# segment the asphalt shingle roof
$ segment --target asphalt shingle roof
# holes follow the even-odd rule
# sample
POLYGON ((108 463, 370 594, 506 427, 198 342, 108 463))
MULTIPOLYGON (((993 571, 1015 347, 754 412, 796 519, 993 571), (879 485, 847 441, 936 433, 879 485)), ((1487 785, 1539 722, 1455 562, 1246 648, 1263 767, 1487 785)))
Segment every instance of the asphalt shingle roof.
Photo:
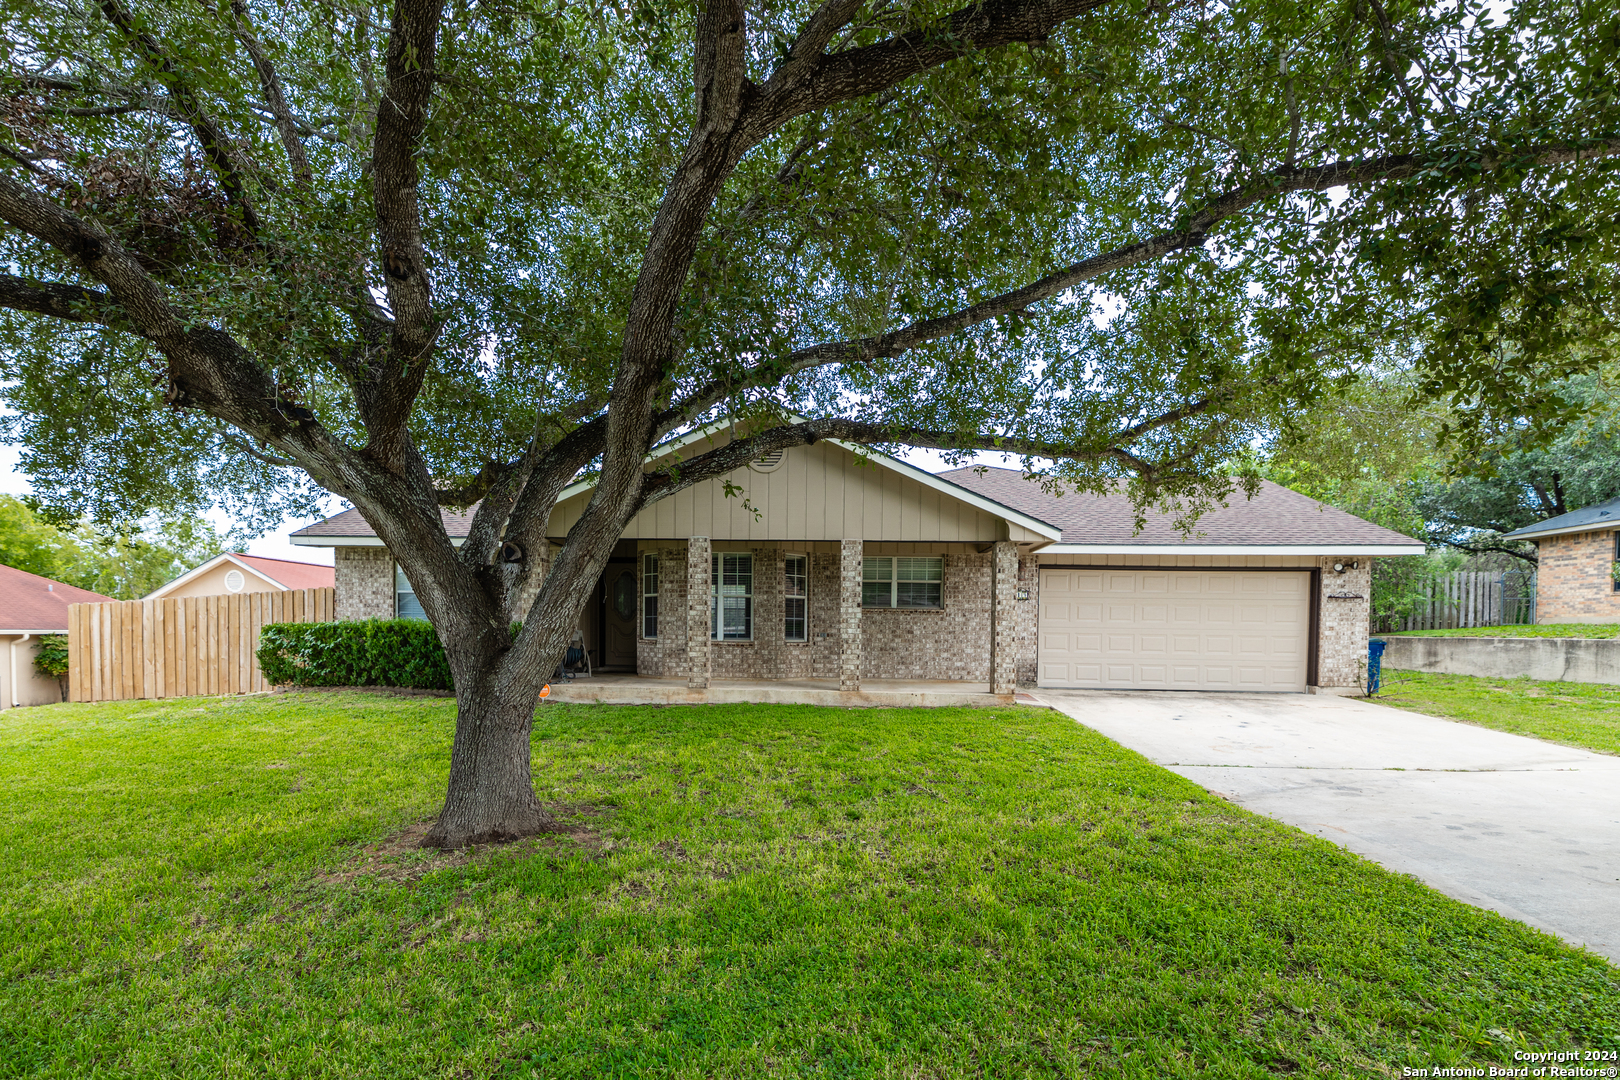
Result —
MULTIPOLYGON (((1346 548, 1375 545, 1417 545, 1421 542, 1265 480, 1252 500, 1236 490, 1225 505, 1199 517, 1189 537, 1174 527, 1175 515, 1149 512, 1142 532, 1135 531, 1135 512, 1125 491, 1104 496, 1070 490, 1060 496, 1050 495, 1016 469, 967 467, 938 474, 942 479, 1063 530, 1062 544, 1158 545, 1179 543, 1211 545, 1327 545, 1346 548)), ((377 535, 356 510, 349 510, 294 532, 295 537, 359 538, 377 535)), ((474 511, 440 511, 448 536, 466 536, 474 511)))
POLYGON ((1540 536, 1613 528, 1620 528, 1620 497, 1574 511, 1503 534, 1507 538, 1529 539, 1540 536))
POLYGON ((237 559, 291 590, 334 587, 335 571, 334 566, 250 555, 243 553, 232 553, 233 558, 237 559))
POLYGON ((8 566, 0 565, 0 634, 27 631, 66 632, 68 628, 68 605, 76 603, 108 601, 112 598, 8 566))
POLYGON ((1226 506, 1214 509, 1198 518, 1189 537, 1174 527, 1175 515, 1148 511, 1143 529, 1136 532, 1134 507, 1124 490, 1105 496, 1071 490, 1052 496, 1015 469, 969 467, 940 473, 940 477, 1062 529, 1064 544, 1164 545, 1177 543, 1231 545, 1326 545, 1345 546, 1417 544, 1415 540, 1266 480, 1251 500, 1239 490, 1229 495, 1226 506))
MULTIPOLYGON (((351 509, 291 533, 292 537, 337 537, 342 538, 373 537, 377 535, 375 531, 357 510, 351 509)), ((460 512, 440 508, 441 519, 447 535, 453 538, 465 537, 469 532, 475 508, 460 512)))

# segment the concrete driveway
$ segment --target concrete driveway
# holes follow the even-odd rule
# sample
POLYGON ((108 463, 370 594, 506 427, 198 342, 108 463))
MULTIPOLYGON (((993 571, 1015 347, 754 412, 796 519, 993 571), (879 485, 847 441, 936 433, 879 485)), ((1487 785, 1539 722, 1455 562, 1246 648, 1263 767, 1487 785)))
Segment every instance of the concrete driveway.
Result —
POLYGON ((1057 690, 1034 693, 1082 723, 1240 805, 1328 839, 1398 872, 1411 874, 1456 899, 1505 914, 1620 962, 1620 758, 1332 696, 1057 690))

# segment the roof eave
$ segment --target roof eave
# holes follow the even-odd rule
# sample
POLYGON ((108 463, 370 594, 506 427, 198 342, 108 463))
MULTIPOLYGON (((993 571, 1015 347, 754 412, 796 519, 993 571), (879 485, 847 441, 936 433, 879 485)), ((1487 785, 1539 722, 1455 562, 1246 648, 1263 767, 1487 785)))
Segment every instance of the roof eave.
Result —
POLYGON ((1422 544, 1365 544, 1343 543, 1281 544, 1197 544, 1189 543, 1161 544, 1151 543, 1073 544, 1055 543, 1041 549, 1040 555, 1084 554, 1089 555, 1133 554, 1138 555, 1272 555, 1315 556, 1354 555, 1367 556, 1402 556, 1423 554, 1427 548, 1422 544))

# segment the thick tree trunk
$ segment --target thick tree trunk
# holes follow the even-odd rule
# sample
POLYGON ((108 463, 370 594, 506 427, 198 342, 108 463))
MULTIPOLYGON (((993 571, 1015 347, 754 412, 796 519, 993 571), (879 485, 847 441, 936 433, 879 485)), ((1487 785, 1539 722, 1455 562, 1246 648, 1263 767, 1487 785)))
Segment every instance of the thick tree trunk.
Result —
POLYGON ((447 795, 442 814, 422 842, 422 847, 456 849, 474 844, 509 841, 550 830, 553 816, 537 801, 532 784, 530 736, 538 697, 538 682, 531 688, 525 678, 516 685, 495 678, 457 675, 457 717, 447 795))

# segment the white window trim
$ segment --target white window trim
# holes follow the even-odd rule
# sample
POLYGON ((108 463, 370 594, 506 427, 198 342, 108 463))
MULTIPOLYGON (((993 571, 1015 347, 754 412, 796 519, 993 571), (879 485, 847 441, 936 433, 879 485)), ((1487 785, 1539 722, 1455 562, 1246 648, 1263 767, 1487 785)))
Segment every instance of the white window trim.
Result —
POLYGON ((754 551, 723 551, 711 551, 711 567, 710 610, 711 634, 710 641, 716 644, 752 643, 755 639, 758 612, 753 608, 756 597, 755 586, 757 578, 757 562, 754 551), (726 556, 745 557, 749 560, 748 591, 745 595, 748 601, 748 635, 744 637, 724 637, 719 619, 719 592, 720 584, 716 579, 723 566, 722 557, 726 556))
MULTIPOLYGON (((638 627, 642 640, 658 640, 655 622, 655 632, 649 636, 646 632, 647 617, 646 602, 649 597, 658 602, 658 585, 661 581, 662 568, 658 553, 654 552, 642 552, 640 590, 641 599, 638 612, 638 627), (649 560, 657 566, 652 572, 654 580, 654 589, 649 593, 646 584, 649 560)), ((660 611, 653 617, 660 622, 664 612, 660 611)))
POLYGON ((863 570, 861 582, 862 598, 862 609, 868 608, 864 601, 867 580, 864 575, 864 567, 867 560, 883 559, 889 562, 889 571, 890 603, 886 606, 871 606, 869 610, 920 611, 945 611, 943 589, 945 561, 943 556, 863 556, 862 564, 863 570), (898 575, 897 560, 901 558, 924 558, 937 559, 940 564, 940 603, 936 606, 921 607, 917 606, 902 607, 898 605, 898 575))
MULTIPOLYGON (((402 568, 397 561, 392 561, 393 571, 392 579, 394 616, 395 619, 408 618, 416 618, 412 616, 403 616, 400 611, 400 598, 404 591, 399 588, 399 583, 402 577, 408 586, 410 584, 407 576, 405 576, 402 568)), ((413 584, 409 590, 409 594, 415 599, 416 596, 413 584)), ((422 618, 426 619, 425 612, 422 618)))
POLYGON ((808 602, 809 598, 810 562, 808 554, 793 552, 784 552, 783 606, 784 630, 783 641, 793 644, 807 644, 810 639, 809 608, 808 602), (791 638, 786 635, 786 607, 788 599, 802 599, 804 603, 804 636, 800 638, 791 638), (804 559, 804 595, 800 597, 789 597, 786 591, 786 561, 792 559, 804 559))

